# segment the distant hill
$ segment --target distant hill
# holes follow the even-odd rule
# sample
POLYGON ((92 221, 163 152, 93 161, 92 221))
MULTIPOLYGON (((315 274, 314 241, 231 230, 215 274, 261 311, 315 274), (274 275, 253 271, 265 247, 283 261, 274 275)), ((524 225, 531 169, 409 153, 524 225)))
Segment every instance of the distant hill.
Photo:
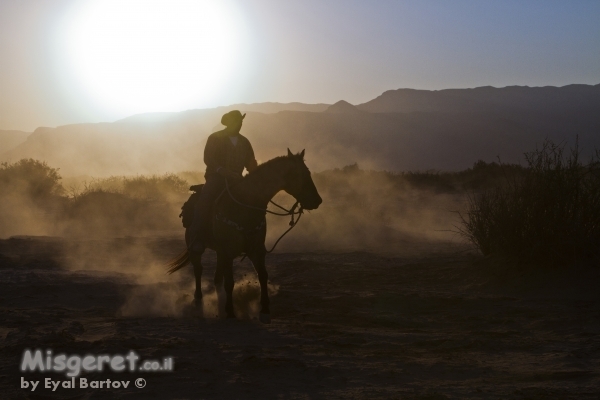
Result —
POLYGON ((570 85, 562 87, 539 87, 513 86, 501 88, 496 88, 489 86, 470 89, 451 89, 435 91, 407 89, 390 90, 370 101, 356 106, 360 110, 380 113, 405 112, 501 112, 524 111, 547 112, 554 110, 571 112, 576 111, 587 112, 600 110, 600 84, 595 86, 585 85, 570 85))
POLYGON ((352 113, 361 112, 357 107, 343 100, 341 100, 332 105, 325 110, 325 112, 332 113, 352 113))
MULTIPOLYGON (((202 114, 221 115, 232 110, 239 110, 243 113, 254 112, 269 114, 285 111, 324 112, 331 106, 328 104, 307 104, 295 102, 291 103, 286 103, 264 102, 266 103, 245 104, 241 103, 228 106, 223 106, 211 109, 193 110, 184 111, 185 115, 198 115, 202 114)), ((174 112, 157 112, 153 113, 138 114, 126 118, 120 121, 139 121, 145 123, 159 123, 173 118, 177 118, 182 113, 174 112)))
POLYGON ((308 104, 296 102, 289 103, 285 103, 265 102, 267 103, 245 104, 237 104, 217 108, 217 110, 226 110, 237 109, 243 112, 257 112, 270 114, 271 113, 275 113, 283 111, 323 112, 331 105, 322 103, 318 104, 308 104))
POLYGON ((1 154, 12 149, 25 141, 30 132, 26 132, 15 130, 0 130, 0 154, 1 154))
POLYGON ((455 170, 470 167, 476 160, 494 161, 499 156, 505 162, 523 161, 523 153, 532 150, 546 138, 574 143, 577 135, 585 156, 595 147, 600 148, 600 86, 570 85, 563 87, 527 88, 523 87, 460 89, 429 91, 402 89, 386 92, 369 102, 355 106, 343 101, 330 105, 304 105, 292 103, 298 110, 276 110, 287 105, 268 103, 244 107, 240 105, 203 110, 190 110, 178 113, 158 113, 137 115, 112 123, 67 125, 56 128, 39 128, 21 144, 3 154, 2 159, 14 161, 28 157, 47 161, 51 166, 61 168, 62 175, 77 175, 86 174, 100 176, 204 169, 202 155, 207 136, 221 127, 220 118, 223 113, 236 108, 248 113, 241 132, 251 140, 260 162, 285 153, 288 146, 294 153, 306 147, 306 158, 310 168, 316 171, 356 163, 365 168, 399 170, 455 170))

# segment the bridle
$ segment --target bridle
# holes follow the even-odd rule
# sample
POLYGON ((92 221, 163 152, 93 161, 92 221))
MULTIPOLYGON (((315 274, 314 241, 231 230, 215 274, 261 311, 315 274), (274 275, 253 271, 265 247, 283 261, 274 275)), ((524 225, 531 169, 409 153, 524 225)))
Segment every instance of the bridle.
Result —
MULTIPOLYGON (((289 210, 279 205, 271 200, 268 201, 280 209, 285 211, 285 213, 276 212, 266 209, 245 204, 237 200, 231 193, 227 179, 225 179, 225 184, 226 188, 224 192, 226 191, 231 199, 237 204, 246 208, 252 209, 277 216, 291 216, 291 219, 289 223, 290 227, 279 237, 270 250, 267 250, 267 253, 271 253, 275 248, 281 239, 290 231, 294 228, 302 216, 304 211, 301 204, 298 212, 296 209, 300 203, 297 200, 294 204, 289 210), (295 215, 299 215, 297 219, 293 219, 295 215)), ((223 193, 223 191, 216 200, 215 203, 219 201, 223 193)), ((246 256, 244 254, 242 261, 246 256)))

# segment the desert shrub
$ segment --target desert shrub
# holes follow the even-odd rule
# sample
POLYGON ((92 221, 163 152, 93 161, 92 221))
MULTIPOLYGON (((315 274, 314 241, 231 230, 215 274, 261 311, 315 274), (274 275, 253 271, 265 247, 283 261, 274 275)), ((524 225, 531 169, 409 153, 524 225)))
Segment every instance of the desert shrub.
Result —
POLYGON ((166 230, 181 227, 178 216, 178 207, 166 203, 130 197, 121 193, 117 193, 100 190, 93 190, 85 193, 71 200, 60 219, 63 223, 63 233, 69 235, 101 236, 106 234, 115 235, 135 235, 150 231, 166 230))
POLYGON ((430 191, 436 193, 461 193, 467 190, 480 190, 495 187, 509 175, 518 176, 524 171, 524 167, 514 164, 502 164, 495 162, 487 162, 479 160, 470 168, 459 171, 441 171, 435 170, 398 172, 386 171, 370 171, 363 170, 355 163, 339 169, 335 169, 315 174, 315 178, 320 179, 326 187, 333 182, 361 177, 368 180, 372 179, 390 181, 394 183, 394 187, 399 190, 405 190, 410 188, 430 191))
POLYGON ((45 234, 48 226, 52 226, 52 215, 63 207, 64 203, 61 196, 64 192, 57 169, 49 167, 46 163, 31 159, 23 159, 15 163, 0 163, 0 237, 26 233, 45 234))
POLYGON ((60 183, 60 176, 57 169, 49 167, 46 163, 31 159, 23 159, 15 163, 0 163, 0 186, 2 195, 17 194, 25 195, 34 200, 43 200, 49 197, 62 195, 65 191, 60 183))
POLYGON ((597 257, 600 243, 600 177, 597 157, 586 164, 581 163, 577 147, 566 154, 565 146, 546 141, 540 149, 526 154, 527 168, 519 173, 507 176, 503 184, 471 196, 461 232, 486 255, 502 256, 520 262, 550 265, 563 265, 597 257))
POLYGON ((495 187, 508 176, 519 176, 525 170, 522 166, 514 164, 502 164, 495 162, 487 162, 480 160, 474 163, 473 167, 463 170, 454 172, 446 171, 412 171, 401 173, 402 177, 415 188, 432 190, 439 193, 443 193, 462 192, 466 190, 481 190, 495 187))
POLYGON ((123 184, 123 193, 133 198, 151 199, 171 201, 181 199, 181 194, 187 194, 189 190, 189 184, 183 179, 174 174, 165 174, 160 176, 155 175, 149 176, 138 176, 130 178, 125 178, 123 184))
POLYGON ((189 185, 186 180, 174 174, 143 176, 141 175, 132 177, 116 176, 112 176, 107 178, 95 179, 84 184, 84 189, 72 197, 78 197, 89 193, 102 192, 122 194, 130 198, 137 199, 164 201, 172 202, 175 201, 180 201, 188 195, 189 189, 189 185))
POLYGON ((204 183, 205 181, 204 175, 204 171, 184 171, 177 173, 177 176, 185 181, 190 185, 194 185, 204 183))
POLYGON ((76 198, 82 195, 85 195, 89 193, 96 192, 121 193, 123 192, 123 185, 124 177, 118 176, 112 176, 107 178, 93 178, 89 181, 83 182, 83 190, 75 192, 72 197, 76 198))
POLYGON ((454 173, 460 189, 467 190, 480 190, 494 188, 506 181, 506 177, 517 178, 522 175, 525 169, 521 165, 496 162, 486 162, 479 159, 471 168, 454 173))
POLYGON ((85 183, 83 190, 72 197, 66 207, 62 218, 64 222, 64 233, 68 235, 75 235, 80 234, 91 235, 140 234, 144 232, 174 229, 180 227, 181 223, 178 217, 181 205, 189 195, 188 184, 185 180, 173 174, 127 177, 113 177, 98 179, 85 183))
MULTIPOLYGON (((364 170, 356 163, 345 166, 313 174, 313 178, 319 186, 325 188, 329 192, 333 192, 334 197, 340 197, 341 192, 349 197, 348 188, 358 186, 364 188, 361 192, 383 189, 389 191, 405 191, 411 189, 418 189, 442 193, 454 192, 458 190, 460 185, 456 178, 458 173, 437 171, 433 170, 423 171, 410 171, 402 172, 384 171, 364 170)), ((356 194, 352 194, 353 198, 357 199, 356 194)))
POLYGON ((438 192, 453 192, 457 190, 456 174, 452 173, 429 170, 430 171, 410 171, 402 173, 402 177, 413 187, 423 189, 429 189, 438 192))

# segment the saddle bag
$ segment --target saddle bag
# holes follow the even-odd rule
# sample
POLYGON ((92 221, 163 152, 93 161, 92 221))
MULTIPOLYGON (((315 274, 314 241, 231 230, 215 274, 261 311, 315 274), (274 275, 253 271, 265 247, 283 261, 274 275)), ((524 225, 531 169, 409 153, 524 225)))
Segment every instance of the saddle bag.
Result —
POLYGON ((187 228, 191 226, 194 219, 195 211, 195 207, 199 199, 200 193, 204 185, 195 185, 190 187, 190 191, 194 191, 193 192, 188 199, 181 208, 181 212, 179 216, 182 220, 183 227, 187 228))

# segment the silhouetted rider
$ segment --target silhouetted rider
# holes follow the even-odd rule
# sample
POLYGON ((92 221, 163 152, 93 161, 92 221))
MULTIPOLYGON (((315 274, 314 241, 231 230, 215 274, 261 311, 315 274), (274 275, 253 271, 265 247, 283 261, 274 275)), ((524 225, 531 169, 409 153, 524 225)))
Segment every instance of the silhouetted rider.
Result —
POLYGON ((247 138, 239 133, 246 114, 242 115, 240 111, 234 110, 223 115, 221 122, 227 128, 209 135, 204 152, 204 161, 207 166, 205 176, 206 182, 200 194, 199 200, 196 206, 194 221, 190 228, 196 235, 196 239, 190 249, 194 251, 203 251, 209 238, 211 226, 211 210, 214 202, 225 187, 225 178, 230 186, 242 177, 242 173, 245 167, 250 173, 257 165, 252 146, 247 138))

